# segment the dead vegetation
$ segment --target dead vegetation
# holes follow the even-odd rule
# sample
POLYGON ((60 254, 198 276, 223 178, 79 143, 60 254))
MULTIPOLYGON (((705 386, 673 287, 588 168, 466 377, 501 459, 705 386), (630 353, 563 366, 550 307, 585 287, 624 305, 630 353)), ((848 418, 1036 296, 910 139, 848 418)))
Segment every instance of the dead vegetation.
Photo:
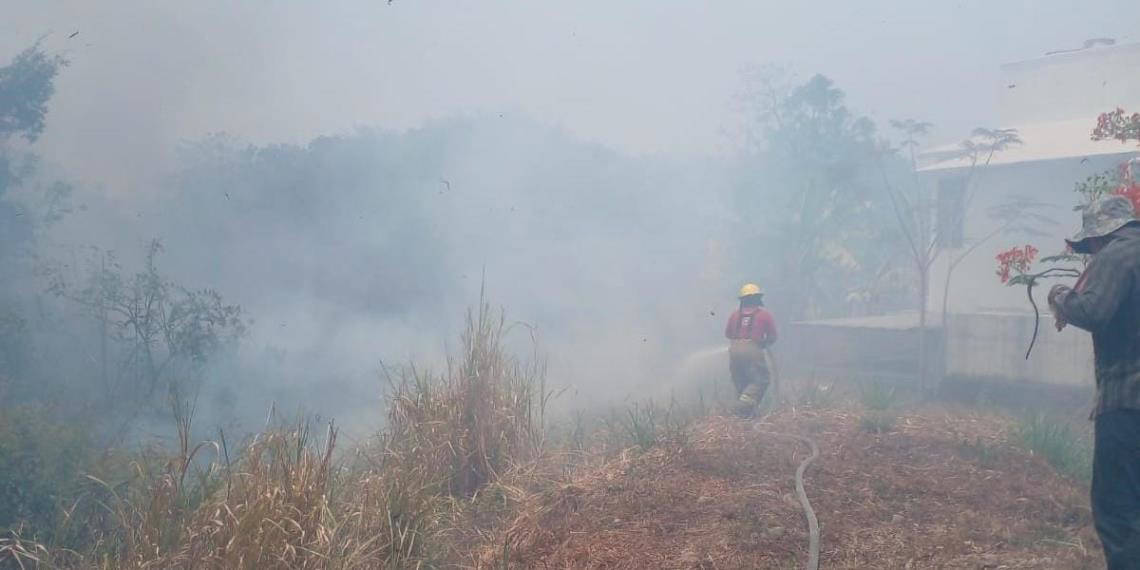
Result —
POLYGON ((523 362, 509 355, 502 344, 506 323, 484 304, 469 316, 461 353, 440 376, 412 368, 393 372, 387 428, 371 441, 347 452, 337 452, 337 430, 331 423, 317 431, 306 421, 277 425, 255 436, 237 452, 223 439, 194 445, 189 439, 192 410, 176 406, 180 438, 176 453, 168 457, 146 456, 130 462, 130 475, 120 481, 90 477, 94 488, 79 500, 97 505, 98 525, 81 545, 40 544, 11 533, 0 542, 0 567, 89 568, 391 568, 440 566, 457 555, 447 545, 460 543, 454 530, 467 513, 485 511, 490 503, 480 493, 536 460, 543 445, 543 413, 547 398, 540 361, 523 362))
MULTIPOLYGON (((1038 430, 998 414, 901 404, 895 389, 868 384, 856 398, 833 385, 792 386, 785 405, 771 408, 759 423, 719 416, 715 404, 639 403, 591 417, 577 415, 566 430, 547 427, 544 415, 550 397, 540 359, 518 360, 504 349, 505 321, 484 305, 469 317, 460 352, 440 375, 412 367, 389 371, 388 424, 375 438, 351 449, 338 449, 336 426, 280 422, 235 448, 221 433, 215 442, 194 444, 189 438, 193 409, 175 407, 181 434, 174 454, 144 453, 132 459, 126 474, 90 476, 80 502, 65 506, 65 527, 52 535, 82 539, 42 543, 14 532, 0 539, 0 567, 55 568, 543 568, 798 568, 807 552, 807 534, 801 508, 793 493, 793 473, 809 450, 798 442, 764 433, 801 434, 816 440, 822 453, 806 474, 805 485, 821 526, 823 568, 1094 568, 1103 564, 1091 523, 1084 483, 1043 449, 1074 445, 1069 432, 1038 430), (869 430, 869 417, 890 419, 869 430)), ((1064 447, 1070 459, 1082 452, 1064 447)))
MULTIPOLYGON (((1103 565, 1091 525, 1085 490, 1009 442, 1012 422, 997 416, 930 411, 901 415, 892 432, 878 434, 860 429, 858 410, 813 409, 775 413, 762 423, 763 431, 803 433, 818 441, 823 454, 807 474, 807 489, 822 525, 822 567, 839 568, 1095 568, 1103 565)), ((696 425, 690 446, 616 458, 601 467, 578 474, 556 490, 528 498, 514 521, 485 546, 482 561, 485 567, 630 568, 797 568, 803 561, 807 540, 802 515, 793 497, 791 476, 806 450, 789 441, 761 437, 741 420, 713 417, 696 425)))

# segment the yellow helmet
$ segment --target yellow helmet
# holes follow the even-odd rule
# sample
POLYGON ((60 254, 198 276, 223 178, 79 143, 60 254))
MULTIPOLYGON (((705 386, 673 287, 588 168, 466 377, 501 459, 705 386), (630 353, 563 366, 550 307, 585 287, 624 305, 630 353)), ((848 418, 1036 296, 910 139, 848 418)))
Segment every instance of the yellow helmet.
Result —
POLYGON ((747 283, 741 287, 740 292, 739 290, 738 298, 742 298, 755 295, 763 295, 764 293, 762 289, 757 285, 753 283, 747 283))

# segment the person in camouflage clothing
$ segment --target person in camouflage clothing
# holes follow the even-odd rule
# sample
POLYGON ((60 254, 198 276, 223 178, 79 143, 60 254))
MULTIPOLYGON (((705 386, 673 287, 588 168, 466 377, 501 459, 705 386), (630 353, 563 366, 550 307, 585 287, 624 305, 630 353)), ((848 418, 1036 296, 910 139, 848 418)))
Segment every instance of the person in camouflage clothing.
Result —
POLYGON ((1072 288, 1062 285, 1053 286, 1047 298, 1057 320, 1058 330, 1070 324, 1092 333, 1095 366, 1096 404, 1092 414, 1095 432, 1091 500, 1095 525, 1103 546, 1109 570, 1140 569, 1140 227, 1130 201, 1120 195, 1099 198, 1084 208, 1082 230, 1068 242, 1074 252, 1094 256, 1072 288))

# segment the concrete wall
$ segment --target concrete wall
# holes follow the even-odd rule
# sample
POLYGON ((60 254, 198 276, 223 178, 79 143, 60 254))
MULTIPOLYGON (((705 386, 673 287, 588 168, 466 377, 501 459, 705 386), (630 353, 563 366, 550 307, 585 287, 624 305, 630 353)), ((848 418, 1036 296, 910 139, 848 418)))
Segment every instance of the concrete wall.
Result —
POLYGON ((1072 326, 1059 333, 1053 327, 1051 315, 1043 313, 1037 340, 1029 359, 1025 360, 1025 352, 1032 336, 1033 315, 1015 314, 955 314, 949 320, 947 330, 948 338, 945 364, 946 376, 1004 382, 1031 382, 1070 386, 1093 386, 1093 364, 1091 335, 1072 326))
MULTIPOLYGON (((935 326, 928 330, 929 378, 934 381, 944 378, 1014 384, 1025 382, 1043 385, 1086 387, 1094 385, 1091 335, 1072 326, 1059 333, 1053 328, 1051 315, 1043 312, 1036 343, 1028 361, 1024 358, 1033 332, 1033 316, 1022 313, 951 314, 946 328, 935 326), (942 334, 948 335, 945 354, 940 353, 942 334)), ((887 317, 794 323, 778 353, 785 373, 801 378, 834 379, 880 379, 905 383, 918 381, 919 328, 912 326, 900 326, 887 317)))
MULTIPOLYGON (((809 323, 794 323, 785 338, 786 342, 777 352, 782 372, 795 378, 835 379, 850 380, 871 379, 902 383, 916 383, 919 376, 919 340, 917 328, 884 328, 869 326, 834 325, 822 321, 809 323)), ((941 329, 931 327, 928 331, 928 378, 933 382, 942 376, 939 355, 941 329)))

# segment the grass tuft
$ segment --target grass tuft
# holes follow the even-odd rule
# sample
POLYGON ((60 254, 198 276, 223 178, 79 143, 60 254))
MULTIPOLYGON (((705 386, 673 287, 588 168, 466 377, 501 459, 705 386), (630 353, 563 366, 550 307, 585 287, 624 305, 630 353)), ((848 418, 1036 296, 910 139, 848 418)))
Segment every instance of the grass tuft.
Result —
POLYGON ((870 412, 860 417, 860 428, 865 432, 879 434, 889 432, 894 428, 896 417, 892 414, 880 412, 870 412))
POLYGON ((1078 432, 1070 422, 1051 418, 1044 414, 1037 414, 1022 418, 1015 430, 1015 435, 1022 445, 1032 453, 1042 456, 1060 473, 1075 480, 1087 483, 1091 480, 1092 460, 1093 452, 1092 443, 1088 437, 1078 432))
POLYGON ((860 394, 863 405, 866 409, 881 412, 895 407, 898 401, 896 388, 877 381, 872 381, 862 385, 860 394))

